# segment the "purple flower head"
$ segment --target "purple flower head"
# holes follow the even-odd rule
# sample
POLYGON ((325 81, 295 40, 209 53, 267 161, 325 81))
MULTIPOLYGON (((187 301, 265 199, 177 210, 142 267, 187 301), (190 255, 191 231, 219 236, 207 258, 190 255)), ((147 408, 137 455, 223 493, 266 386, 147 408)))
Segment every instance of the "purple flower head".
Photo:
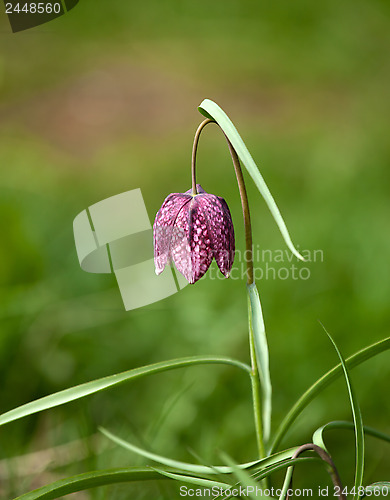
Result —
POLYGON ((234 230, 229 209, 224 199, 215 195, 206 193, 201 186, 197 185, 198 194, 193 196, 190 189, 184 193, 173 193, 168 196, 157 214, 153 225, 154 237, 154 258, 156 274, 161 274, 167 263, 175 262, 176 267, 191 284, 195 283, 205 274, 214 257, 220 270, 224 276, 228 278, 234 260, 235 246, 234 230))

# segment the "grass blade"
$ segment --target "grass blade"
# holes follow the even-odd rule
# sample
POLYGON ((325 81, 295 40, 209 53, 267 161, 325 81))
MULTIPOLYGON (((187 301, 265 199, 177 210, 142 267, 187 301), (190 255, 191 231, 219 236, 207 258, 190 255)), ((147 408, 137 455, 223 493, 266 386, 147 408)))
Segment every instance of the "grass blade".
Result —
POLYGON ((248 473, 248 471, 244 470, 230 458, 227 454, 223 453, 222 457, 226 464, 231 467, 234 475, 239 482, 240 486, 244 487, 245 495, 243 496, 254 499, 258 498, 258 492, 260 497, 269 499, 274 498, 265 494, 259 483, 248 473))
POLYGON ((282 487, 281 492, 279 498, 279 500, 285 500, 291 483, 294 470, 294 466, 289 466, 286 472, 285 478, 282 487))
POLYGON ((301 464, 305 462, 309 463, 319 463, 323 462, 318 458, 314 457, 301 457, 282 461, 270 466, 263 470, 258 472, 253 473, 253 477, 259 481, 270 476, 274 473, 281 470, 285 469, 290 466, 296 465, 297 464, 301 464))
MULTIPOLYGON (((233 472, 232 468, 224 465, 201 465, 178 461, 153 453, 138 447, 131 443, 122 439, 103 428, 98 429, 109 439, 116 443, 120 446, 133 452, 138 455, 164 465, 183 471, 199 474, 206 474, 210 475, 223 474, 229 474, 233 472)), ((243 469, 250 469, 253 474, 260 474, 270 467, 281 463, 291 458, 299 447, 295 447, 277 453, 273 455, 263 459, 236 465, 236 467, 243 469)))
MULTIPOLYGON (((131 443, 122 439, 103 428, 98 429, 109 439, 122 447, 131 451, 138 455, 158 463, 184 471, 200 474, 207 474, 228 473, 232 472, 231 468, 224 466, 207 466, 188 463, 175 460, 153 453, 138 447, 131 443)), ((238 467, 244 468, 248 468, 257 464, 260 461, 254 461, 248 463, 242 464, 238 467)))
MULTIPOLYGON (((271 453, 275 451, 283 438, 295 420, 303 410, 318 394, 341 376, 343 372, 341 363, 330 370, 319 379, 301 396, 288 413, 278 428, 274 436, 270 450, 271 453)), ((346 366, 350 369, 356 366, 380 353, 390 349, 390 336, 363 349, 346 359, 346 366)))
POLYGON ((168 478, 178 481, 192 484, 205 487, 203 488, 216 488, 224 490, 226 489, 230 489, 231 485, 228 483, 224 483, 215 481, 208 479, 170 472, 164 470, 158 469, 152 469, 168 478))
POLYGON ((250 374, 251 370, 249 366, 239 361, 225 357, 217 357, 209 356, 205 357, 197 356, 192 357, 180 358, 137 368, 89 382, 52 394, 26 404, 0 415, 0 426, 32 414, 58 406, 108 389, 130 380, 134 380, 142 377, 174 369, 198 365, 209 364, 223 364, 232 365, 242 369, 250 374))
POLYGON ((260 300, 256 284, 252 284, 247 286, 250 303, 250 319, 249 324, 253 331, 253 336, 258 370, 261 384, 262 398, 262 412, 263 434, 265 443, 269 440, 271 428, 272 404, 272 388, 269 367, 269 352, 260 300))
POLYGON ((57 481, 17 497, 15 500, 48 500, 57 499, 66 495, 96 487, 125 482, 153 480, 159 480, 164 478, 158 473, 149 468, 139 467, 129 467, 127 468, 118 468, 85 473, 57 481))
MULTIPOLYGON (((252 468, 251 472, 250 477, 258 481, 267 478, 277 471, 280 471, 297 464, 308 463, 322 463, 321 459, 314 457, 304 457, 302 458, 297 458, 286 460, 281 460, 278 462, 274 462, 273 464, 254 472, 252 468)), ((249 471, 244 471, 248 474, 249 474, 249 471)), ((218 495, 215 499, 220 498, 218 495)))
MULTIPOLYGON (((322 426, 315 431, 313 435, 313 443, 318 445, 326 451, 326 448, 323 435, 326 430, 339 429, 345 429, 354 430, 354 424, 350 422, 344 421, 335 421, 326 424, 322 426)), ((390 436, 377 430, 367 426, 363 426, 364 434, 369 435, 376 438, 390 443, 390 436)))
POLYGON ((299 259, 304 261, 304 259, 294 246, 285 223, 272 195, 263 178, 257 166, 237 130, 229 118, 217 104, 209 99, 205 99, 200 105, 198 109, 203 115, 216 121, 230 141, 264 199, 284 239, 286 244, 293 254, 299 259))
POLYGON ((334 347, 337 353, 341 363, 345 379, 347 386, 353 419, 355 431, 356 464, 355 467, 355 476, 354 491, 355 489, 354 499, 359 499, 359 491, 363 484, 364 464, 364 452, 365 446, 364 439, 363 422, 361 412, 349 374, 344 358, 334 340, 324 327, 323 327, 334 347))

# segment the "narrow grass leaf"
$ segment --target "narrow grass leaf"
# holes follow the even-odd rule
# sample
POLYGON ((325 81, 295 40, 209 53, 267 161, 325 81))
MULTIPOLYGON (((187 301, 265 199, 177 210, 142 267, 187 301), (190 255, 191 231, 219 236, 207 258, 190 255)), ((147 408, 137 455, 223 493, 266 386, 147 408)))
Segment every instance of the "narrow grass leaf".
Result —
MULTIPOLYGON (((341 376, 343 372, 341 363, 330 370, 319 379, 300 397, 287 414, 276 431, 271 445, 269 449, 270 453, 274 452, 289 429, 298 416, 311 401, 327 387, 341 376)), ((350 369, 383 352, 390 349, 390 336, 363 349, 346 359, 346 366, 350 369)))
POLYGON ((262 416, 264 440, 266 442, 269 440, 271 428, 272 408, 272 389, 269 365, 269 354, 264 322, 260 300, 256 285, 254 283, 247 286, 250 304, 250 310, 249 327, 252 328, 255 347, 256 357, 261 385, 262 397, 262 416))
POLYGON ((285 478, 283 484, 279 498, 279 500, 285 500, 291 483, 294 470, 294 466, 289 466, 286 472, 285 478))
POLYGON ((286 244, 293 254, 299 259, 304 261, 302 255, 298 252, 293 244, 287 228, 273 197, 258 168, 237 130, 229 118, 221 108, 214 102, 206 98, 200 105, 198 109, 205 116, 217 122, 233 146, 242 162, 255 183, 259 191, 263 197, 284 239, 286 244))
POLYGON ((164 479, 164 477, 149 468, 141 467, 129 467, 127 468, 119 468, 96 471, 89 472, 63 479, 57 481, 17 497, 15 500, 48 500, 57 499, 66 495, 77 492, 86 490, 97 487, 118 483, 139 481, 156 480, 164 479))
POLYGON ((228 489, 232 486, 228 483, 224 483, 203 478, 181 474, 174 473, 163 470, 156 468, 152 468, 157 472, 168 478, 178 481, 192 484, 204 487, 209 489, 211 488, 228 489))
POLYGON ((305 462, 312 462, 321 463, 322 461, 321 459, 314 457, 302 457, 296 458, 277 463, 268 467, 264 470, 260 472, 253 474, 253 477, 259 480, 266 478, 270 476, 274 473, 281 470, 285 469, 290 466, 305 462))
MULTIPOLYGON (((133 452, 136 454, 153 461, 182 471, 200 474, 216 475, 219 474, 230 474, 233 472, 232 468, 224 465, 201 465, 178 461, 148 451, 138 447, 131 443, 113 434, 104 428, 98 429, 108 438, 120 446, 133 452)), ((252 473, 257 475, 269 469, 269 467, 280 464, 291 458, 299 447, 296 447, 281 451, 263 459, 236 465, 241 469, 250 469, 252 473)))
MULTIPOLYGON (((122 439, 103 428, 98 429, 109 439, 124 448, 129 450, 138 455, 164 465, 176 468, 182 471, 190 472, 200 474, 206 474, 231 473, 232 471, 231 467, 221 466, 207 466, 188 463, 175 460, 151 452, 138 447, 131 443, 122 439)), ((254 461, 248 463, 242 464, 238 467, 244 468, 248 468, 258 464, 260 461, 254 461)))
POLYGON ((239 486, 243 487, 244 491, 244 496, 254 499, 258 498, 258 497, 271 499, 272 497, 266 494, 259 484, 249 473, 238 466, 227 454, 223 453, 222 458, 226 463, 226 464, 232 468, 233 474, 239 482, 239 486))
POLYGON ((354 499, 359 499, 359 491, 363 484, 364 462, 364 447, 365 449, 363 423, 360 407, 357 400, 354 389, 352 385, 347 366, 343 356, 332 337, 327 331, 323 325, 324 331, 325 331, 333 345, 336 351, 341 363, 345 379, 347 386, 353 419, 355 431, 356 464, 355 467, 355 476, 354 491, 355 489, 354 499))
POLYGON ((250 374, 251 370, 249 366, 239 361, 227 357, 199 356, 180 358, 145 366, 102 378, 73 387, 50 395, 28 403, 0 415, 0 426, 32 414, 55 407, 116 386, 125 382, 146 376, 178 368, 207 364, 219 364, 232 365, 242 369, 250 374))
MULTIPOLYGON (((282 460, 274 463, 258 471, 250 470, 244 470, 234 463, 228 457, 224 459, 232 468, 239 481, 234 486, 241 484, 249 487, 248 492, 256 492, 255 497, 256 498, 260 497, 271 498, 270 496, 266 497, 268 487, 262 488, 258 481, 268 478, 274 473, 285 469, 293 465, 305 463, 323 463, 323 461, 316 457, 307 457, 282 460)), ((220 496, 215 497, 220 499, 220 496)))
MULTIPOLYGON (((335 421, 326 424, 317 429, 313 434, 312 440, 314 444, 318 445, 326 451, 326 447, 324 441, 324 433, 326 430, 339 429, 343 429, 354 430, 355 428, 353 422, 341 421, 335 421)), ((390 435, 388 435, 368 426, 364 426, 363 429, 365 435, 369 435, 376 438, 390 443, 390 435)))
MULTIPOLYGON (((319 458, 313 457, 308 457, 291 459, 283 459, 282 454, 278 454, 279 456, 279 461, 274 460, 267 462, 270 464, 264 467, 264 463, 268 460, 263 458, 263 466, 259 468, 254 468, 245 470, 246 474, 250 474, 250 477, 257 481, 261 481, 262 479, 269 478, 273 473, 284 469, 292 465, 303 462, 322 462, 319 458)), ((291 457, 291 450, 286 450, 285 452, 281 452, 286 457, 291 457)), ((215 498, 220 498, 220 495, 215 498)), ((294 452, 297 448, 292 451, 294 452)))

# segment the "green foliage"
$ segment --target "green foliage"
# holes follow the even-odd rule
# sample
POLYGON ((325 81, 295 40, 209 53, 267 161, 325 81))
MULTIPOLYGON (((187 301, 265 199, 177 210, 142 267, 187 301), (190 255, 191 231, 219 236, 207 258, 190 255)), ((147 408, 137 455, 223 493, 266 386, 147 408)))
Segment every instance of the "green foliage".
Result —
POLYGON ((144 481, 162 479, 162 476, 157 472, 149 468, 133 467, 94 471, 67 478, 48 485, 20 496, 16 500, 52 500, 73 493, 91 488, 124 482, 140 481, 144 481))
POLYGON ((254 340, 254 348, 259 372, 260 384, 262 395, 262 410, 263 416, 262 420, 263 428, 263 432, 265 444, 267 444, 270 437, 271 429, 272 405, 272 387, 269 366, 269 354, 264 322, 259 295, 255 283, 247 286, 249 302, 248 306, 250 338, 254 340))
POLYGON ((348 393, 351 407, 354 426, 356 458, 355 468, 354 499, 359 498, 359 493, 360 489, 363 485, 364 464, 365 452, 364 429, 361 411, 354 388, 353 388, 347 366, 343 356, 340 351, 335 342, 328 332, 325 330, 336 351, 341 363, 345 380, 347 385, 348 393))
POLYGON ((46 410, 111 388, 128 381, 137 379, 146 376, 178 368, 207 364, 226 364, 238 367, 249 373, 251 368, 242 362, 228 358, 207 356, 209 357, 194 357, 171 360, 140 368, 138 368, 79 385, 42 398, 36 401, 31 402, 0 415, 0 426, 14 421, 32 414, 46 410))
POLYGON ((242 162, 245 166, 270 210, 272 215, 280 230, 287 245, 293 254, 299 259, 305 260, 296 249, 292 242, 285 223, 271 193, 262 176, 258 168, 236 128, 222 109, 216 103, 206 98, 199 106, 199 111, 207 117, 215 120, 231 143, 242 162))

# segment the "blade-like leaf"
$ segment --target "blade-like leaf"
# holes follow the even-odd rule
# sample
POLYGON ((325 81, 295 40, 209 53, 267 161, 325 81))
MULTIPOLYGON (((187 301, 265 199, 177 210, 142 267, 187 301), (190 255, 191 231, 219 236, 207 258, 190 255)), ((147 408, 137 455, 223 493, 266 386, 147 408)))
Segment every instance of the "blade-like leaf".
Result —
MULTIPOLYGON (((326 451, 326 446, 324 442, 324 433, 326 430, 339 429, 345 429, 354 430, 354 424, 350 422, 344 421, 335 421, 326 424, 317 429, 313 434, 313 443, 321 447, 326 451)), ((370 427, 364 425, 363 429, 365 435, 369 435, 376 438, 390 443, 390 435, 388 435, 370 427)))
POLYGON ((296 451, 297 451, 298 447, 294 447, 289 449, 278 452, 265 458, 258 461, 255 466, 251 467, 251 471, 257 477, 267 470, 272 466, 272 467, 287 461, 293 456, 296 451))
POLYGON ((17 497, 15 500, 50 500, 59 498, 72 493, 98 487, 117 483, 138 481, 155 480, 164 479, 164 477, 149 468, 139 467, 130 467, 126 468, 120 468, 96 471, 85 473, 57 481, 17 497))
MULTIPOLYGON (((153 453, 138 447, 131 443, 122 439, 103 428, 98 429, 108 438, 122 447, 127 449, 143 457, 154 461, 158 463, 184 471, 200 474, 206 474, 231 473, 232 471, 231 467, 221 466, 207 466, 188 463, 175 460, 153 453)), ((254 461, 248 463, 242 464, 238 467, 244 468, 248 468, 258 464, 260 461, 254 461)))
MULTIPOLYGON (((274 436, 270 450, 271 453, 275 451, 279 445, 282 439, 295 420, 303 410, 319 393, 327 387, 339 377, 341 376, 343 372, 341 363, 330 370, 319 379, 301 396, 288 413, 278 428, 274 436)), ((390 349, 390 337, 388 337, 357 352, 346 360, 346 366, 350 369, 380 353, 390 349)))
POLYGON ((224 483, 215 481, 208 479, 180 474, 170 472, 156 468, 153 469, 159 473, 168 478, 178 481, 192 484, 204 487, 205 488, 218 488, 223 490, 230 489, 231 485, 228 483, 224 483))
POLYGON ((250 374, 251 370, 249 366, 239 361, 227 357, 199 356, 180 358, 168 361, 156 363, 92 381, 55 393, 23 405, 0 415, 0 426, 32 414, 58 406, 113 387, 130 380, 134 380, 142 377, 174 369, 204 364, 223 364, 232 365, 242 369, 250 374))
POLYGON ((252 474, 258 480, 260 480, 268 477, 277 471, 282 470, 290 466, 303 463, 304 462, 310 462, 321 463, 322 461, 321 459, 314 457, 302 457, 282 461, 268 467, 260 472, 252 474))
POLYGON ((264 441, 267 442, 270 436, 271 424, 272 402, 272 388, 269 367, 269 354, 264 322, 260 300, 256 285, 254 283, 247 286, 250 304, 249 316, 249 327, 252 328, 258 370, 261 384, 262 398, 262 411, 263 433, 264 441))
MULTIPOLYGON (((295 458, 290 460, 283 465, 284 467, 288 467, 286 473, 279 498, 278 500, 285 500, 287 496, 288 491, 291 485, 292 476, 294 471, 294 468, 297 463, 301 463, 304 461, 315 462, 320 463, 324 463, 321 459, 313 457, 306 457, 302 458, 295 458)), ((281 466, 275 467, 274 466, 274 470, 278 470, 282 468, 281 466)))
POLYGON ((365 447, 364 438, 363 422, 360 407, 357 400, 354 389, 352 385, 347 366, 343 356, 332 337, 327 331, 323 325, 322 325, 325 331, 333 345, 336 351, 341 363, 348 391, 352 413, 355 431, 356 464, 355 467, 355 476, 354 491, 356 492, 354 495, 354 499, 359 499, 359 491, 363 484, 364 464, 364 451, 365 447))
MULTIPOLYGON (((108 438, 120 446, 133 452, 138 455, 164 465, 178 469, 182 472, 191 472, 197 474, 206 474, 210 475, 221 474, 229 474, 233 472, 232 468, 222 465, 201 465, 184 462, 179 461, 153 453, 138 447, 131 443, 113 434, 104 428, 98 429, 108 438)), ((294 447, 287 450, 282 451, 263 459, 237 465, 237 467, 244 469, 251 469, 252 472, 258 474, 269 467, 291 458, 298 448, 294 447)))
POLYGON ((294 467, 293 466, 289 466, 286 472, 285 478, 283 484, 279 498, 279 500, 285 500, 291 483, 292 477, 294 471, 294 467))
POLYGON ((245 166, 256 185, 259 191, 263 197, 288 247, 297 258, 304 261, 304 259, 294 246, 285 223, 271 193, 264 180, 257 166, 237 130, 229 118, 221 108, 214 102, 206 98, 198 108, 201 114, 217 122, 233 146, 242 162, 245 166))
MULTIPOLYGON (((257 481, 267 478, 275 472, 285 469, 293 465, 305 463, 324 463, 321 459, 314 457, 304 457, 302 458, 297 458, 286 460, 282 460, 278 462, 274 462, 273 464, 261 469, 257 472, 253 472, 254 469, 246 471, 247 473, 251 472, 250 476, 257 481)), ((220 498, 220 496, 216 496, 215 500, 220 498)))
POLYGON ((232 468, 234 475, 239 482, 240 486, 244 487, 245 495, 253 499, 257 499, 258 497, 271 499, 272 497, 266 494, 257 481, 245 470, 244 470, 230 458, 227 454, 223 453, 222 458, 226 463, 226 464, 232 468))

